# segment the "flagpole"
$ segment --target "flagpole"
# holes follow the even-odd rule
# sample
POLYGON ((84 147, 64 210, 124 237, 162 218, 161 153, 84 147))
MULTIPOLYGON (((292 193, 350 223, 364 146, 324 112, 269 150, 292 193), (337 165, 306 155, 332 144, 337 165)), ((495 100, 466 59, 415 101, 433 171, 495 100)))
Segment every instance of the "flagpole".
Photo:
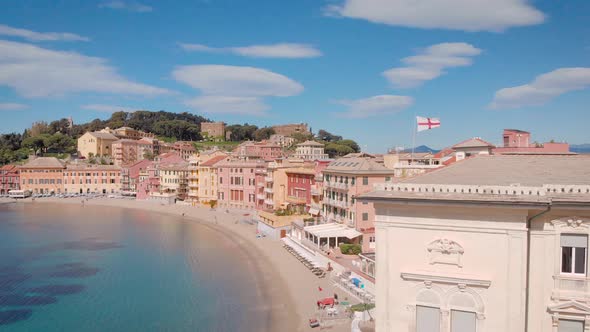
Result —
MULTIPOLYGON (((413 123, 413 132, 412 143, 411 160, 410 164, 413 164, 414 156, 415 143, 417 130, 417 123, 413 123)), ((414 114, 414 122, 417 119, 416 114, 414 114)))

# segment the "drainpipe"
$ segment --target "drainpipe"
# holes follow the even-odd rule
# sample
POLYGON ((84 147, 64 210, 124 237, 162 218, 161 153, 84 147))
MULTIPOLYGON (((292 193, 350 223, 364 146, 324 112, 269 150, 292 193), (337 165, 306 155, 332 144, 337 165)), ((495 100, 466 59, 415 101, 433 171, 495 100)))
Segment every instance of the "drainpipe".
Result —
POLYGON ((529 300, 530 278, 531 244, 531 229, 532 221, 537 218, 551 211, 551 200, 548 204, 546 209, 535 215, 527 219, 527 251, 526 272, 526 276, 525 307, 525 332, 528 332, 529 328, 528 324, 529 320, 529 300))

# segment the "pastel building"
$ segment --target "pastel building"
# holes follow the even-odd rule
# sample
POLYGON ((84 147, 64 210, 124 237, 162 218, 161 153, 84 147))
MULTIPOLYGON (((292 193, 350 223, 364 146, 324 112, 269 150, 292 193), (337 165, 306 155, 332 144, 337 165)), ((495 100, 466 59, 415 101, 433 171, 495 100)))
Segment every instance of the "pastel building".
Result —
POLYGON ((199 167, 198 176, 199 182, 198 193, 198 197, 200 202, 206 204, 210 203, 212 201, 218 201, 218 169, 216 165, 224 161, 228 158, 226 155, 218 155, 200 163, 199 167))
POLYGON ((140 181, 140 175, 147 170, 147 167, 153 163, 152 161, 145 159, 136 162, 133 164, 128 166, 122 167, 121 172, 121 180, 122 186, 121 190, 125 192, 132 193, 136 193, 137 189, 137 185, 140 181))
POLYGON ((256 170, 266 167, 264 162, 256 161, 229 160, 216 164, 218 179, 218 203, 220 207, 248 209, 256 209, 256 170))
POLYGON ((505 129, 503 132, 503 147, 498 147, 492 150, 492 154, 572 154, 569 149, 569 143, 564 143, 555 142, 535 143, 531 143, 531 134, 528 132, 516 129, 505 129))
POLYGON ((67 164, 63 172, 63 193, 84 193, 107 194, 120 193, 122 186, 121 168, 114 165, 95 165, 83 163, 77 164, 67 164))
POLYGON ((362 244, 362 252, 371 252, 375 250, 374 212, 372 205, 367 202, 357 202, 356 197, 371 191, 374 185, 392 181, 394 171, 377 162, 372 157, 353 157, 338 159, 330 163, 323 171, 324 176, 323 189, 323 206, 322 215, 324 220, 329 223, 340 223, 355 229, 363 235, 354 241, 362 244))
POLYGON ((198 193, 199 195, 199 175, 198 177, 199 169, 199 160, 198 155, 194 154, 189 158, 188 165, 188 200, 192 202, 198 202, 199 198, 198 193))
POLYGON ((63 193, 64 189, 63 180, 63 173, 66 165, 55 157, 37 157, 35 158, 29 158, 29 161, 23 165, 19 166, 20 179, 21 183, 21 189, 30 191, 34 194, 48 194, 52 193, 56 194, 63 193))
POLYGON ((138 142, 137 140, 127 139, 121 139, 116 141, 111 144, 112 153, 111 157, 114 164, 119 166, 124 165, 132 164, 144 158, 139 149, 138 142))
POLYGON ((307 142, 300 143, 296 145, 296 151, 293 157, 296 158, 306 160, 324 160, 329 159, 328 155, 324 151, 324 145, 321 143, 313 141, 305 141, 307 142))
POLYGON ((282 157, 282 148, 280 145, 268 142, 256 142, 248 141, 240 144, 234 151, 235 156, 246 159, 255 159, 260 158, 269 161, 282 157))
POLYGON ((20 179, 19 170, 17 166, 13 165, 5 165, 0 168, 0 195, 8 194, 10 190, 16 190, 20 189, 20 179))
POLYGON ((162 165, 159 167, 160 185, 160 192, 163 193, 174 194, 178 199, 185 200, 188 195, 188 191, 189 165, 188 163, 183 161, 179 163, 171 163, 162 165))
POLYGON ((120 139, 108 132, 95 131, 97 132, 87 132, 80 137, 77 142, 78 147, 77 148, 79 155, 86 158, 89 158, 93 156, 112 156, 112 143, 120 139))
POLYGON ((587 332, 590 328, 590 281, 588 267, 588 251, 590 232, 590 156, 478 155, 403 182, 377 185, 374 191, 359 196, 360 201, 374 204, 376 235, 376 331, 449 332, 520 332, 524 331, 547 332, 587 332))

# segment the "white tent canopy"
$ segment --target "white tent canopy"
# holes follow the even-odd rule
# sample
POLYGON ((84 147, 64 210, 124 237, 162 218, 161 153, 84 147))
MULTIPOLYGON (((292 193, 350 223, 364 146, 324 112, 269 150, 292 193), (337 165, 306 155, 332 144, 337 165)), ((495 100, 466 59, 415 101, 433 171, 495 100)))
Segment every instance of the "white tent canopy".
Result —
POLYGON ((354 229, 338 223, 330 223, 326 224, 323 224, 305 227, 304 230, 309 233, 319 238, 332 238, 345 237, 349 239, 353 239, 362 235, 362 234, 354 229))

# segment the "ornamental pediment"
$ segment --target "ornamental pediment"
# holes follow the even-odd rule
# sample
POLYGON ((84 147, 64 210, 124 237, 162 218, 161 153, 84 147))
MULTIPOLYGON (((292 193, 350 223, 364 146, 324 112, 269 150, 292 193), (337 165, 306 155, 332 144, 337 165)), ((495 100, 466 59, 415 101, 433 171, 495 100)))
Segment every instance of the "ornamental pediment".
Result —
POLYGON ((590 315, 590 307, 582 303, 573 300, 569 301, 547 306, 550 312, 566 313, 575 314, 581 314, 590 315))
POLYGON ((444 264, 457 265, 458 267, 462 267, 461 258, 464 252, 463 247, 458 243, 452 240, 446 238, 442 238, 434 241, 428 244, 427 249, 429 253, 429 258, 430 264, 444 264))
POLYGON ((590 218, 585 218, 573 216, 571 217, 567 217, 556 219, 551 221, 551 224, 556 228, 582 229, 590 229, 590 218))

